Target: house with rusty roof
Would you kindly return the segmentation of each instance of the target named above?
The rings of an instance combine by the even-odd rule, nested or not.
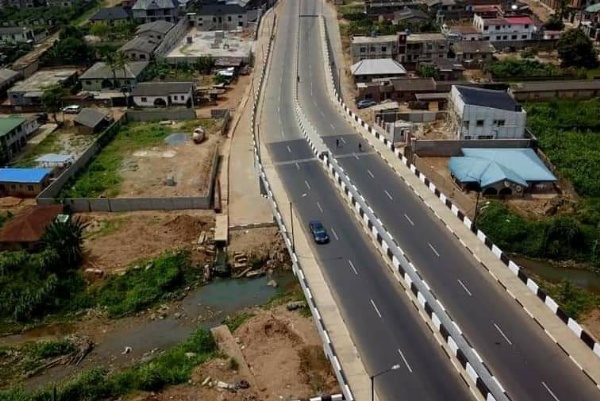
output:
[[[4,226],[0,231],[0,249],[5,250],[34,250],[39,248],[46,228],[63,212],[63,205],[45,205],[43,206],[33,206],[24,210],[9,221]]]

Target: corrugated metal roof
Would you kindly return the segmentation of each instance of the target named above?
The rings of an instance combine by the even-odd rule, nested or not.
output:
[[[478,88],[456,85],[458,91],[465,104],[486,107],[510,111],[521,111],[521,107],[507,92],[502,91]]]
[[[383,58],[381,59],[366,59],[359,61],[351,66],[351,73],[356,76],[367,75],[401,75],[406,74],[406,71],[402,65],[395,60],[388,58]]]
[[[40,183],[46,176],[52,172],[52,169],[46,168],[0,168],[0,182],[7,183],[12,183],[35,184]]]
[[[557,179],[530,148],[522,149],[500,149],[496,148],[486,149],[462,148],[463,156],[450,158],[449,167],[452,173],[461,183],[479,183],[481,187],[486,187],[505,180],[527,187],[529,182],[553,182]]]
[[[0,118],[0,136],[3,136],[7,134],[17,127],[25,122],[26,120],[25,118],[13,116],[8,116],[10,117]]]
[[[46,228],[63,210],[63,205],[47,205],[43,206],[34,206],[23,211],[8,222],[5,225],[0,232],[0,242],[5,243],[9,243],[38,242],[42,237]]]
[[[37,158],[36,157],[36,162],[41,163],[65,163],[71,161],[73,161],[73,156],[66,154],[46,154]]]

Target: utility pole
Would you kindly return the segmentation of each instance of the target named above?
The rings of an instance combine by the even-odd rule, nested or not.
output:
[[[294,229],[293,210],[292,206],[293,204],[291,200],[289,203],[289,207],[291,224],[291,228],[292,244],[292,252],[296,253],[295,252],[295,240]]]

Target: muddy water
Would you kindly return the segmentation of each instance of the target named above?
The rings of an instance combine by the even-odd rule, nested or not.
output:
[[[568,280],[578,286],[594,293],[600,296],[600,274],[588,270],[576,269],[568,269],[546,261],[536,260],[515,256],[510,256],[513,261],[524,268],[527,272],[531,272],[552,283],[559,283],[564,280]]]
[[[116,327],[103,334],[101,340],[90,354],[77,366],[59,366],[27,380],[23,385],[27,388],[37,388],[55,380],[98,366],[112,368],[124,366],[138,360],[154,349],[166,349],[186,339],[197,324],[209,329],[221,323],[228,315],[232,315],[243,308],[266,303],[270,298],[282,291],[296,280],[291,270],[253,279],[219,280],[190,292],[177,307],[171,306],[165,318],[151,320],[148,313],[143,317],[122,319]],[[4,339],[8,342],[21,342],[51,335],[65,335],[75,330],[74,326],[55,327],[46,330],[42,328],[20,335]],[[272,278],[279,284],[277,289],[266,285]],[[125,347],[131,347],[132,351],[127,354],[123,354]],[[174,318],[175,312],[183,315],[178,319]]]

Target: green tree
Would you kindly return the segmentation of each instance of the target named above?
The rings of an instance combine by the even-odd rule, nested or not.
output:
[[[89,30],[89,34],[95,36],[99,37],[102,41],[110,40],[112,32],[112,28],[105,22],[96,22],[91,26]]]
[[[543,239],[542,247],[544,252],[547,256],[558,257],[568,257],[572,256],[583,248],[585,241],[583,232],[579,223],[576,219],[569,217],[557,217],[546,228]]]
[[[569,29],[562,35],[558,41],[557,46],[558,53],[564,67],[575,67],[596,68],[598,65],[598,58],[597,53],[590,38],[582,31],[578,29]]]
[[[202,74],[210,74],[215,65],[215,59],[209,55],[209,56],[204,57],[204,56],[199,58],[196,63],[196,69]]]
[[[67,89],[62,87],[60,84],[56,84],[44,88],[41,100],[45,110],[52,114],[54,120],[58,125],[57,114],[61,109],[62,103],[62,98],[68,94]]]
[[[82,258],[83,231],[88,226],[77,218],[70,218],[65,222],[61,222],[57,220],[53,221],[46,229],[42,239],[43,243],[49,248],[55,250],[61,263],[68,269],[77,267]]]
[[[564,24],[561,18],[555,14],[550,17],[550,19],[544,24],[544,28],[547,30],[554,30],[559,31],[564,29]]]
[[[434,65],[430,64],[421,64],[417,69],[417,74],[421,77],[426,78],[430,78],[435,76],[436,74],[436,69]]]

